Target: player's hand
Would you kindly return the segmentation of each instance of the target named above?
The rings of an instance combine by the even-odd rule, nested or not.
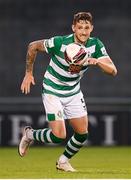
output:
[[[93,65],[97,65],[98,64],[98,60],[95,58],[89,58],[85,59],[75,64],[78,65],[82,66]]]
[[[35,83],[33,75],[30,73],[26,73],[22,83],[21,85],[21,89],[22,93],[28,94],[29,92],[30,94],[30,88],[31,84],[34,85],[35,85]]]

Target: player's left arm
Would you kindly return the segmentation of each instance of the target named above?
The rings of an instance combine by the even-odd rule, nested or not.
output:
[[[99,59],[93,58],[89,58],[88,61],[88,65],[95,65],[101,68],[103,72],[104,72],[111,75],[115,76],[117,74],[117,70],[116,67],[113,62],[109,57],[104,57],[100,58],[97,58]]]
[[[99,67],[102,71],[108,74],[115,76],[117,74],[117,70],[116,67],[111,59],[108,54],[103,43],[97,38],[96,41],[96,52],[94,56],[94,58],[89,58],[88,60],[88,64],[91,65],[95,65]]]
[[[108,74],[115,76],[117,75],[117,69],[113,62],[110,58],[104,58],[96,60],[98,61],[97,64],[102,70],[103,71]]]

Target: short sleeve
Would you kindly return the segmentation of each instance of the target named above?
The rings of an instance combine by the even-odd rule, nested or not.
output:
[[[96,47],[95,58],[108,57],[109,57],[109,56],[103,43],[97,38],[96,41]]]
[[[60,50],[62,43],[62,36],[57,36],[53,37],[49,39],[45,39],[44,42],[44,46],[46,50],[47,53],[56,54],[58,54],[56,53]]]

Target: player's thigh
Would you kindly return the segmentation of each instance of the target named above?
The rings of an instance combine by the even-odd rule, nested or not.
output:
[[[66,131],[63,112],[63,107],[60,101],[59,97],[55,96],[51,94],[44,94],[42,95],[43,103],[45,108],[46,114],[46,120],[48,121],[49,125],[52,130],[52,133],[58,137],[63,138],[66,136]]]
[[[64,112],[67,119],[80,118],[86,116],[87,116],[87,110],[86,105],[82,92],[81,92],[77,94],[67,98],[66,103],[66,105],[64,109]]]
[[[46,119],[49,123],[51,121],[64,120],[63,109],[63,107],[61,103],[60,98],[56,96],[51,94],[46,94],[46,93],[42,95],[42,98],[45,109],[46,115]]]
[[[69,122],[75,132],[82,134],[89,132],[88,131],[88,119],[87,115],[82,117],[77,118],[73,118],[69,120]]]

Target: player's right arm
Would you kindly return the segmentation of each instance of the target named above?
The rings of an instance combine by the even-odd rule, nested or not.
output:
[[[38,52],[44,52],[45,50],[44,44],[44,40],[40,40],[32,42],[28,45],[28,46],[26,58],[26,66],[25,75],[22,82],[21,87],[22,94],[23,93],[27,94],[30,93],[30,88],[31,84],[34,85],[35,85],[35,82],[33,74],[33,66]]]

